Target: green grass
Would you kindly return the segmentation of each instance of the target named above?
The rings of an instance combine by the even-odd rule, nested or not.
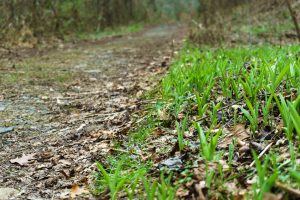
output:
[[[169,114],[175,117],[180,113],[185,113],[193,116],[208,131],[205,135],[199,123],[193,122],[200,138],[200,156],[209,161],[213,160],[217,143],[219,137],[224,137],[223,132],[214,136],[210,136],[210,130],[218,129],[224,126],[236,126],[237,123],[243,123],[249,126],[251,131],[251,137],[255,140],[260,132],[268,127],[272,130],[276,130],[278,121],[283,118],[285,134],[279,136],[289,140],[289,146],[291,158],[291,163],[282,170],[279,180],[284,176],[289,178],[284,180],[293,185],[296,185],[290,178],[288,169],[299,169],[295,163],[295,157],[297,157],[297,144],[300,140],[299,131],[299,95],[297,99],[298,92],[291,92],[300,90],[300,61],[295,57],[299,51],[299,46],[286,46],[282,48],[271,46],[263,47],[246,47],[212,50],[208,49],[188,48],[183,50],[173,65],[169,73],[162,81],[162,96],[168,102],[173,101],[173,105],[174,109]],[[253,157],[256,163],[256,172],[259,178],[257,183],[252,186],[256,189],[248,192],[249,197],[257,199],[262,199],[265,192],[270,191],[278,177],[278,173],[274,167],[272,170],[266,168],[268,158],[262,165],[256,156]],[[207,182],[211,183],[212,190],[218,190],[220,185],[213,184],[219,181],[211,181],[211,179],[219,179],[222,173],[214,174],[207,172]],[[228,158],[232,164],[234,146],[229,144],[229,154]],[[230,105],[237,105],[241,110],[232,109]],[[291,172],[292,176],[298,178],[297,173]],[[195,106],[197,107],[197,112],[192,111]],[[270,178],[265,180],[264,178],[268,177],[271,172]],[[224,121],[224,112],[226,116]],[[277,148],[275,151],[280,152]]]
[[[151,106],[139,127],[129,135],[129,140],[125,143],[134,153],[134,148],[142,149],[143,155],[152,154],[146,149],[152,149],[147,144],[153,140],[152,133],[158,129],[163,133],[159,137],[173,133],[173,139],[178,141],[178,155],[193,154],[191,160],[185,161],[183,170],[168,177],[148,173],[158,164],[154,159],[142,173],[133,163],[130,168],[132,176],[122,176],[128,179],[119,191],[127,192],[129,198],[166,199],[174,199],[178,188],[183,187],[192,192],[193,188],[188,188],[184,185],[194,179],[205,182],[205,187],[210,189],[205,193],[207,198],[234,199],[232,191],[228,190],[227,185],[234,183],[238,190],[245,189],[246,193],[244,197],[250,199],[262,199],[267,192],[281,192],[274,186],[276,180],[299,190],[299,167],[296,160],[299,154],[300,129],[299,122],[300,98],[298,94],[300,87],[300,61],[296,58],[299,51],[299,46],[288,46],[282,47],[267,46],[263,47],[244,47],[213,50],[204,48],[200,49],[188,47],[183,50],[173,63],[167,75],[163,78],[160,89],[161,97],[157,102]],[[245,129],[249,128],[249,137],[242,142],[248,144],[253,141],[258,142],[264,147],[273,140],[260,140],[261,133],[266,131],[273,132],[272,137],[288,142],[284,144],[289,156],[284,158],[280,157],[282,149],[274,145],[262,157],[249,153],[246,161],[235,160],[236,155],[240,155],[239,151],[241,143],[238,137],[233,137],[225,148],[220,146],[231,132],[226,130],[234,130],[237,125],[243,125]],[[195,175],[192,166],[196,158],[203,175]],[[254,181],[248,188],[239,183],[242,178]],[[191,149],[196,140],[200,142],[197,151]],[[115,185],[110,191],[111,197],[115,196]],[[129,182],[139,182],[133,187],[129,187]],[[108,165],[108,171],[112,169],[114,165]],[[100,174],[106,174],[100,166]],[[137,158],[140,163],[142,167],[144,162]],[[196,132],[195,136],[191,136],[190,132]],[[141,172],[143,178],[137,178]],[[247,167],[252,162],[254,167]],[[157,94],[149,98],[157,98]],[[168,155],[167,150],[162,156]],[[282,127],[277,126],[282,121]],[[108,183],[105,188],[111,188]],[[229,169],[224,170],[227,164]],[[124,163],[118,158],[118,162]],[[197,176],[203,178],[198,180]],[[129,152],[128,156],[133,156]]]
[[[108,190],[109,195],[111,199],[117,199],[118,192],[126,192],[130,197],[134,194],[138,183],[149,167],[149,163],[142,163],[137,159],[125,154],[120,154],[107,158],[106,163],[107,168],[103,167],[105,166],[99,162],[97,162],[97,167],[99,171],[96,182],[95,187],[95,194],[103,194]]]
[[[178,138],[179,150],[182,152],[184,149],[186,145],[186,143],[184,139],[184,134],[186,130],[188,116],[184,116],[186,117],[184,118],[182,123],[180,126],[179,122],[176,121],[176,126]]]
[[[286,21],[288,22],[277,24],[276,23],[272,24],[273,23],[255,25],[249,26],[246,25],[242,26],[241,31],[248,33],[252,33],[256,35],[262,34],[267,33],[265,34],[275,33],[279,35],[285,32],[289,31],[293,31],[294,27],[291,21]]]
[[[209,132],[206,134],[204,134],[204,132],[198,123],[194,123],[194,125],[197,130],[199,135],[200,145],[200,151],[203,157],[204,158],[209,161],[213,160],[214,158],[217,145],[218,140],[220,136],[222,129],[221,131],[220,129],[214,137],[211,132]],[[210,142],[208,142],[209,140],[210,138]]]
[[[119,196],[121,193],[126,194],[127,198],[132,200],[137,198],[142,199],[146,199],[153,200],[157,198],[163,200],[170,200],[174,199],[177,189],[172,184],[172,174],[169,174],[166,178],[163,172],[160,174],[160,178],[157,180],[151,177],[147,177],[146,173],[150,170],[151,164],[146,164],[139,161],[139,159],[131,157],[128,155],[124,154],[122,155],[114,156],[107,158],[107,169],[99,162],[96,163],[99,172],[96,175],[96,181],[94,187],[94,194],[102,196],[108,195],[112,199],[119,199]]]

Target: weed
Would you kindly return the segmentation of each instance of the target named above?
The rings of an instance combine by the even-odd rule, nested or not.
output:
[[[298,133],[298,136],[300,142],[300,117],[296,109],[294,104],[290,102],[288,102],[288,104],[291,115],[292,120],[297,133]]]
[[[178,137],[179,150],[182,152],[184,150],[186,143],[185,145],[184,137],[184,133],[186,129],[187,122],[188,116],[185,116],[185,117],[180,128],[180,124],[176,121],[176,125]]]
[[[212,170],[209,170],[207,164],[206,165],[206,170],[205,168],[206,176],[205,175],[206,181],[205,179],[206,187],[209,188],[210,188],[212,184],[213,178],[215,174],[216,173]]]
[[[264,196],[265,193],[270,191],[271,188],[275,182],[278,176],[278,173],[276,172],[274,173],[270,176],[269,177],[267,173],[268,167],[269,157],[266,158],[263,165],[261,162],[254,151],[252,152],[255,160],[257,175],[258,175],[257,179],[258,179],[257,183],[253,185],[253,191],[255,200],[256,199],[262,200]],[[259,191],[256,190],[258,189]]]
[[[220,135],[221,135],[222,131],[223,130],[219,130],[215,136],[213,136],[209,133],[208,135],[210,135],[210,142],[208,142],[208,138],[207,138],[199,124],[199,123],[194,122],[194,127],[197,129],[200,141],[200,146],[201,152],[204,158],[209,161],[213,160],[214,158],[215,153],[218,140]]]
[[[236,140],[233,140],[231,144],[229,146],[228,154],[229,152],[228,157],[228,161],[231,166],[233,160],[235,147],[236,145]]]
[[[144,143],[146,138],[150,135],[156,126],[157,124],[157,120],[153,117],[151,113],[149,113],[147,118],[146,119],[144,123],[138,125],[138,126],[135,130],[130,133],[130,144],[138,144],[140,145]]]
[[[266,101],[264,106],[262,106],[263,118],[264,124],[265,126],[269,125],[270,110],[273,98],[273,94],[268,97],[270,98],[266,98]]]
[[[99,173],[97,174],[97,178],[95,186],[96,192],[98,194],[108,190],[110,195],[111,199],[117,199],[119,191],[126,192],[129,198],[133,197],[136,193],[136,189],[140,182],[142,177],[146,172],[149,167],[148,164],[141,163],[137,160],[127,155],[123,154],[116,157],[111,156],[111,157],[106,158],[110,168],[105,169],[101,163],[97,162],[96,163]]]
[[[144,189],[146,193],[146,199],[149,200],[159,199],[160,200],[171,200],[175,199],[177,188],[177,187],[172,186],[172,173],[168,175],[167,179],[162,172],[161,174],[160,177],[160,182],[158,182],[155,180],[152,182],[144,177],[142,179],[144,187]]]
[[[198,96],[200,95],[196,95],[197,104],[198,110],[198,117],[201,118],[202,118],[208,107],[208,104],[205,103],[205,98],[203,97]]]
[[[149,200],[154,200],[156,195],[157,188],[157,184],[158,185],[156,180],[152,181],[154,182],[152,183],[149,181],[144,177],[143,176],[142,181],[143,179],[144,189],[146,193],[146,199]]]
[[[210,128],[212,128],[216,126],[218,122],[219,118],[217,114],[218,114],[218,110],[220,109],[221,105],[221,103],[219,103],[215,105],[214,101],[213,103],[212,101],[212,111],[208,111],[208,113],[210,117],[212,122]]]
[[[234,96],[236,101],[239,101],[240,99],[240,92],[239,83],[238,85],[237,81],[233,80],[231,81],[231,85],[232,91],[231,89],[232,93],[232,96]]]
[[[217,152],[217,145],[222,132],[221,130],[214,134],[212,130],[222,125],[229,126],[233,123],[234,127],[243,120],[249,121],[252,136],[256,138],[256,134],[261,128],[260,119],[263,118],[263,126],[270,126],[276,130],[276,137],[286,137],[288,141],[287,146],[290,152],[290,158],[281,163],[278,149],[274,145],[271,151],[277,153],[264,156],[262,163],[253,152],[256,170],[248,169],[242,172],[248,179],[257,173],[257,182],[253,184],[253,193],[249,194],[249,198],[262,199],[265,193],[270,191],[271,187],[277,179],[283,182],[287,181],[292,184],[300,179],[296,162],[299,151],[298,142],[300,138],[300,119],[299,115],[300,109],[300,96],[293,102],[295,96],[300,88],[298,78],[300,74],[299,61],[295,61],[294,57],[299,50],[298,46],[292,46],[279,48],[266,46],[257,48],[241,48],[212,50],[192,48],[183,51],[173,64],[167,76],[162,80],[161,98],[156,110],[166,109],[168,116],[177,118],[178,114],[183,111],[190,114],[181,121],[174,122],[177,133],[177,138],[180,152],[184,151],[189,139],[183,136],[188,124],[192,122],[200,140],[199,154],[206,162],[200,164],[205,165],[205,174],[203,179],[209,189],[208,196],[211,197],[229,199],[234,197],[224,195],[223,190],[227,190],[225,186],[227,181],[236,182],[241,175],[232,170],[228,172],[223,171],[222,166],[218,163],[218,169],[209,169],[211,163],[219,159],[224,160],[221,150]],[[125,184],[118,191],[126,191],[129,199],[138,197],[133,192],[141,189],[146,194],[142,197],[150,200],[157,199],[174,199],[177,185],[171,182],[170,176],[166,178],[162,176],[158,177],[145,178],[147,174],[138,180],[138,168],[134,166],[134,170],[123,169],[119,174],[130,174],[126,179]],[[165,127],[155,114],[148,114],[149,120],[145,120],[143,128],[130,135],[130,142],[146,145],[144,141],[159,124]],[[227,160],[231,168],[237,164],[239,168],[242,161],[233,162],[237,143],[241,142],[237,139],[233,139],[228,149],[228,156]],[[281,134],[277,127],[272,127],[273,123],[282,119],[285,135]],[[237,129],[238,133],[230,133],[234,137],[239,134],[244,135],[247,131]],[[107,170],[110,177],[114,177],[117,170]],[[193,170],[187,169],[192,175],[185,180],[193,179]],[[185,178],[175,182],[179,184],[184,184]],[[188,120],[198,120],[201,124]],[[167,126],[174,128],[171,122]],[[244,141],[249,142],[248,136]],[[198,106],[195,111],[195,102]],[[222,124],[220,121],[222,113]],[[118,187],[114,185],[113,189]]]
[[[245,99],[245,101],[247,105],[250,112],[249,112],[243,108],[241,108],[242,111],[249,121],[250,123],[251,130],[254,136],[255,136],[256,133],[255,133],[258,128],[258,107],[259,107],[256,101],[255,102],[253,106],[252,103],[247,99]]]
[[[172,175],[171,173],[166,179],[163,174],[163,172],[160,177],[160,181],[161,181],[158,185],[158,193],[157,195],[159,200],[171,200],[175,199],[177,188],[173,187],[171,183]]]
[[[280,102],[276,96],[274,96],[274,97],[282,117],[284,124],[284,131],[286,132],[288,140],[292,140],[292,134],[294,127],[293,122],[291,118],[289,108],[283,96],[280,94],[279,96],[281,101]]]
[[[101,173],[103,177],[104,178],[99,180],[99,184],[102,184],[109,188],[110,197],[114,200],[117,199],[117,193],[121,190],[122,190],[126,183],[127,182],[129,181],[130,177],[130,175],[124,176],[121,172],[122,163],[120,162],[117,167],[114,173],[113,174],[109,174],[99,162],[97,162],[97,166]]]
[[[299,171],[295,171],[291,170],[290,173],[290,174],[300,185],[300,172]]]
[[[128,197],[131,200],[133,200],[136,193],[137,187],[141,179],[146,172],[144,169],[140,169],[142,170],[137,171],[131,181],[130,187],[125,189]]]

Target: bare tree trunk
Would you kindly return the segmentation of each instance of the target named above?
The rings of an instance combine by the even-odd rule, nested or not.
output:
[[[300,41],[300,31],[296,16],[296,13],[294,12],[290,3],[289,0],[285,0],[286,3],[288,7],[290,13],[293,20],[293,22],[295,26],[295,27],[298,37],[299,43]]]

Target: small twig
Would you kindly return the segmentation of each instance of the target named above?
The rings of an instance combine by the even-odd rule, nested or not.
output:
[[[275,186],[279,188],[280,189],[285,190],[285,191],[290,193],[296,197],[300,197],[300,191],[296,189],[292,188],[287,185],[284,184],[277,181],[275,182]]]
[[[270,144],[266,146],[264,150],[259,154],[258,159],[259,159],[270,149],[273,144],[273,142],[270,143]],[[255,161],[253,161],[250,165],[250,167],[253,167],[255,163]]]

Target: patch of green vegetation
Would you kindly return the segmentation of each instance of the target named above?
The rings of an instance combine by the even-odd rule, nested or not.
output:
[[[194,179],[198,182],[205,182],[204,190],[206,198],[233,199],[237,196],[235,192],[246,190],[244,197],[251,199],[263,199],[265,194],[271,191],[275,193],[282,191],[276,185],[277,181],[299,189],[299,167],[297,163],[299,152],[300,131],[299,124],[300,99],[299,95],[300,87],[300,62],[298,58],[299,46],[287,46],[283,47],[267,46],[264,47],[248,47],[221,49],[215,50],[210,49],[188,48],[184,49],[173,64],[168,74],[163,78],[161,86],[161,98],[151,107],[140,126],[137,130],[130,134],[127,145],[131,148],[146,149],[149,137],[158,128],[168,129],[161,135],[172,133],[178,145],[176,154],[184,156],[194,154],[191,158],[184,161],[185,168],[168,178],[148,174],[151,164],[146,170],[141,161],[139,169],[133,163],[130,172],[120,166],[117,172],[113,171],[115,164],[109,164],[107,170],[112,177],[117,177],[124,173],[129,175],[124,176],[128,181],[121,179],[117,182],[124,184],[120,188],[116,185],[110,186],[108,180],[102,190],[109,189],[111,198],[115,198],[115,193],[127,192],[129,198],[146,197],[138,195],[144,192],[148,199],[174,199],[178,187],[188,189],[190,194],[194,192],[194,188],[185,188],[184,184]],[[249,145],[253,142],[259,143],[263,149],[251,154],[250,145],[248,153],[242,153],[242,159],[236,157],[242,146]],[[249,136],[242,141],[233,131],[228,133],[228,129],[233,130],[239,125],[245,129],[241,131]],[[263,133],[278,140],[287,141],[283,146],[289,151],[283,152],[280,145],[275,144],[273,140],[264,138]],[[193,171],[195,159],[198,163],[200,171],[198,175]],[[224,141],[231,135],[235,136],[224,146]],[[115,158],[119,164],[123,167],[123,159]],[[192,150],[193,143],[199,146],[197,151]],[[99,166],[101,177],[105,174],[104,169]],[[139,182],[130,189],[129,182],[134,182]],[[245,187],[245,180],[253,183]],[[159,188],[169,188],[170,193],[164,193],[165,189]],[[264,149],[266,149],[263,155],[256,156]],[[232,190],[229,185],[234,185],[235,191]],[[282,158],[283,153],[290,154]],[[128,152],[129,157],[135,154]],[[166,151],[164,155],[168,155],[170,151]],[[169,147],[163,144],[163,149]],[[277,125],[282,121],[282,126]],[[140,157],[135,160],[140,162]],[[196,133],[192,137],[191,132]],[[189,175],[184,176],[183,172]],[[142,177],[149,177],[149,180]],[[290,194],[286,194],[288,198]]]
[[[247,33],[251,33],[255,35],[269,34],[273,34],[280,35],[286,32],[292,31],[294,30],[294,26],[292,22],[290,21],[284,21],[286,22],[276,23],[272,23],[253,25],[243,25],[240,27],[239,28],[240,31]]]
[[[140,162],[135,158],[128,155],[123,154],[123,155],[114,156],[110,157],[106,160],[108,168],[106,169],[101,163],[97,162],[97,166],[100,172],[97,175],[97,179],[95,187],[95,193],[100,194],[106,192],[106,188],[110,190],[108,192],[111,199],[117,199],[118,192],[126,192],[130,196],[134,193],[137,186],[138,182],[145,173],[148,168],[148,165]]]
[[[283,118],[285,134],[280,132],[280,138],[288,138],[291,159],[284,160],[279,163],[277,158],[276,162],[281,164],[287,161],[292,163],[278,171],[275,167],[270,169],[266,168],[268,158],[267,154],[263,165],[255,155],[256,171],[259,180],[253,185],[254,189],[247,194],[252,198],[262,199],[265,192],[269,192],[276,180],[283,180],[279,177],[289,176],[290,170],[299,170],[295,163],[297,144],[300,140],[296,126],[299,122],[299,97],[298,93],[300,89],[299,81],[300,69],[300,63],[297,57],[299,46],[287,46],[282,48],[271,46],[254,47],[212,50],[208,49],[188,48],[184,50],[171,69],[170,73],[162,81],[162,95],[165,100],[173,103],[174,110],[170,110],[170,114],[176,118],[180,113],[192,115],[194,124],[200,138],[200,155],[208,161],[212,161],[221,136],[220,127],[229,126],[234,118],[234,127],[237,122],[250,125],[252,140],[256,141],[259,133],[267,127],[275,131],[279,131],[276,122]],[[223,172],[212,174],[208,172],[206,177],[211,189],[217,192],[220,185],[216,184],[218,180]],[[234,145],[229,146],[231,164],[234,151]],[[289,178],[284,181],[294,186],[297,184]],[[206,128],[206,133],[201,129],[199,123]],[[192,110],[197,105],[197,113]],[[280,153],[277,147],[274,151]],[[281,176],[271,175],[281,173]],[[180,137],[177,142],[182,143]],[[220,130],[212,133],[211,130]],[[278,114],[278,108],[281,114]],[[265,180],[266,176],[270,178]],[[238,116],[236,108],[238,108]]]
[[[132,145],[136,144],[140,145],[144,144],[147,137],[151,135],[153,131],[156,126],[157,122],[155,118],[152,116],[148,114],[147,113],[147,118],[145,122],[141,125],[140,124],[138,128],[131,133],[130,134],[129,138],[130,142]]]
[[[119,195],[122,193],[127,195],[128,199],[145,199],[154,200],[157,196],[159,200],[160,199],[170,200],[174,199],[176,192],[176,188],[172,186],[172,174],[166,177],[161,172],[160,179],[157,180],[151,177],[147,177],[146,173],[151,168],[151,163],[145,163],[141,162],[138,158],[124,154],[121,155],[113,156],[107,158],[106,161],[107,162],[106,167],[99,162],[97,162],[97,167],[99,171],[97,174],[96,181],[94,189],[94,193],[98,195],[104,196],[108,196],[112,199],[119,199]]]
[[[131,131],[128,136],[128,140],[121,143],[117,141],[114,146],[115,149],[121,149],[125,144],[128,148],[128,152],[124,152],[121,154],[113,155],[104,160],[104,164],[97,162],[98,171],[96,176],[95,193],[101,196],[109,195],[111,199],[117,199],[119,194],[124,194],[129,199],[150,199],[148,200],[161,199],[170,200],[175,198],[178,183],[175,184],[172,180],[173,176],[172,172],[167,175],[162,170],[159,177],[153,177],[148,174],[151,168],[153,170],[153,161],[151,160],[143,161],[140,155],[133,153],[137,149],[143,150],[147,145],[149,137],[151,137],[154,130],[161,123],[156,114],[164,105],[157,103],[152,105],[146,109],[146,113],[145,118],[137,119],[136,128]],[[154,93],[152,94],[146,94],[147,98],[153,98]]]

